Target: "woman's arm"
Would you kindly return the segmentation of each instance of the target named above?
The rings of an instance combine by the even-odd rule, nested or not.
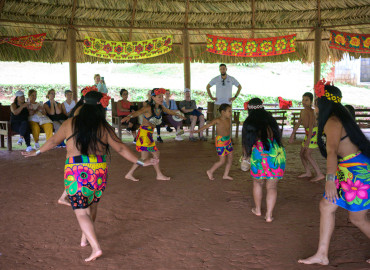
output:
[[[73,119],[69,119],[64,122],[63,123],[57,132],[52,137],[48,139],[44,145],[38,150],[41,152],[37,153],[39,151],[23,152],[22,151],[22,155],[26,157],[36,156],[37,155],[45,152],[52,149],[62,142],[62,141],[66,139],[66,133],[68,125],[70,125],[72,120]]]
[[[338,162],[337,158],[340,139],[342,127],[343,127],[340,121],[337,117],[330,117],[325,125],[324,130],[326,137],[327,164],[327,169],[325,191],[325,195],[329,201],[334,202],[339,198],[338,195],[335,182],[335,178]]]
[[[50,102],[50,107],[45,103],[43,106],[43,107],[47,114],[52,115],[56,114],[55,113],[54,107],[52,102]]]
[[[108,144],[119,154],[124,158],[129,161],[133,163],[136,163],[141,160],[124,144],[117,137],[112,130],[111,131],[107,131],[108,133]],[[158,163],[158,159],[151,159],[150,160],[146,160],[145,159],[143,167],[144,166],[154,165]]]
[[[54,102],[55,106],[55,113],[57,114],[61,114],[62,112],[61,104],[55,101],[54,100],[55,104]]]
[[[142,107],[140,110],[136,111],[125,117],[121,120],[122,123],[127,122],[132,118],[134,118],[140,116],[140,115],[148,112],[152,109],[151,108],[150,106],[145,106],[147,107]]]
[[[186,117],[185,117],[177,112],[178,111],[174,111],[166,108],[167,107],[162,106],[163,111],[168,114],[172,115],[176,115],[183,119],[184,120],[186,120]]]
[[[68,117],[69,115],[66,110],[64,103],[62,103],[61,106],[63,114]]]
[[[10,107],[11,108],[11,112],[15,115],[17,115],[21,113],[21,111],[25,108],[27,108],[28,104],[26,103],[24,103],[17,108],[16,109],[16,104],[14,103],[12,103]]]

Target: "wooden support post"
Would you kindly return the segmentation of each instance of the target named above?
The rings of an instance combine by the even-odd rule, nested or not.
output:
[[[68,30],[67,44],[68,48],[69,56],[69,61],[70,81],[70,90],[72,91],[74,100],[77,101],[77,75],[76,54],[76,30],[72,27],[71,26]]]
[[[183,32],[183,48],[184,68],[184,84],[185,88],[187,88],[191,89],[191,82],[190,63],[190,51],[189,38],[189,34],[187,29],[184,29]]]
[[[320,80],[321,72],[321,44],[322,30],[320,26],[315,29],[315,34],[314,53],[314,84],[315,84]]]
[[[254,30],[253,30],[255,27],[255,0],[251,0],[251,8],[252,12],[251,25],[252,30],[251,31],[251,38],[254,38]]]

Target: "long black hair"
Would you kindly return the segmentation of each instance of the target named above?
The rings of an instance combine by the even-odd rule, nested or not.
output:
[[[92,92],[88,92],[84,98],[84,103],[79,112],[72,120],[72,125],[73,135],[71,135],[75,137],[75,144],[77,149],[84,155],[93,154],[100,150],[99,145],[100,144],[105,147],[106,154],[109,154],[109,145],[102,142],[101,139],[105,130],[108,131],[108,136],[111,136],[114,140],[120,141],[115,134],[113,129],[106,120],[106,112],[102,105],[99,102],[103,95],[99,92],[95,91],[90,91]]]
[[[335,102],[326,98],[326,95],[325,95],[317,99],[317,105],[319,109],[318,120],[318,143],[321,154],[326,158],[327,156],[326,146],[323,140],[322,136],[325,125],[330,117],[336,115],[341,122],[344,128],[352,143],[356,145],[362,152],[366,156],[370,157],[370,142],[363,133],[348,110],[339,102]],[[337,97],[342,98],[342,94],[340,90],[336,87],[331,85],[325,85],[325,91],[332,95]]]
[[[262,142],[265,150],[269,152],[270,144],[268,140],[268,128],[270,128],[273,133],[273,139],[277,142],[279,146],[282,146],[281,139],[281,135],[280,130],[276,121],[273,117],[271,113],[265,110],[262,105],[262,101],[258,98],[252,98],[248,103],[248,116],[243,124],[242,135],[242,143],[246,153],[248,156],[252,154],[251,153],[253,146],[259,138]],[[258,108],[252,108],[256,106]]]
[[[153,96],[156,96],[155,91],[156,90],[160,88],[153,88],[153,90],[151,90],[151,94],[152,98],[151,99],[148,103],[150,105],[151,109],[152,115],[157,116],[154,110],[155,108],[155,104],[156,104],[154,100],[153,101]],[[159,109],[161,109],[161,113],[163,113],[163,110],[162,105],[159,105]]]

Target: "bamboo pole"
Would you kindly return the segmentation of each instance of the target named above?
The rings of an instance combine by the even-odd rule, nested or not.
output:
[[[132,41],[132,29],[133,31],[132,27],[134,26],[135,19],[136,9],[137,4],[137,0],[133,0],[133,8],[131,21],[130,26],[131,27],[129,33],[129,41]]]
[[[319,79],[320,81],[321,71],[321,46],[322,36],[321,19],[321,15],[320,4],[321,4],[320,0],[317,0],[317,13],[318,19],[317,26],[315,29],[315,34],[314,53],[314,85],[316,84]]]
[[[251,32],[251,38],[254,38],[254,30],[253,30],[255,27],[255,0],[251,0],[252,15],[251,24],[252,28],[251,26],[252,29]]]
[[[76,31],[72,26],[68,28],[68,32],[67,41],[69,56],[69,62],[70,82],[70,88],[73,94],[73,98],[76,102],[77,100],[77,73],[76,54]]]

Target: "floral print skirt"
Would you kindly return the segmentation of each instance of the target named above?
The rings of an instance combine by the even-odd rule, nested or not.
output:
[[[153,139],[153,128],[149,126],[140,126],[136,138],[136,150],[139,152],[144,152],[142,151],[149,152],[154,152],[158,151],[158,149],[155,144],[155,142]]]
[[[370,158],[366,156],[360,152],[353,154],[349,155],[339,160],[335,181],[339,197],[341,197],[336,202],[337,205],[348,210],[353,212],[365,210],[370,208]]]
[[[286,160],[286,156],[285,149],[279,145],[274,139],[273,141],[269,139],[270,148],[267,152],[264,148],[262,141],[258,140],[254,145],[252,149],[251,160],[251,168],[250,172],[252,177],[256,179],[264,179],[277,180],[282,178],[285,170]]]
[[[219,156],[225,156],[231,153],[233,150],[232,142],[230,136],[217,136],[215,140],[215,144],[217,153]]]
[[[71,203],[73,210],[78,209],[83,209],[88,207],[93,203],[99,201],[106,187],[107,177],[107,172],[106,155],[81,155],[68,158],[65,163],[64,178],[64,186]]]

